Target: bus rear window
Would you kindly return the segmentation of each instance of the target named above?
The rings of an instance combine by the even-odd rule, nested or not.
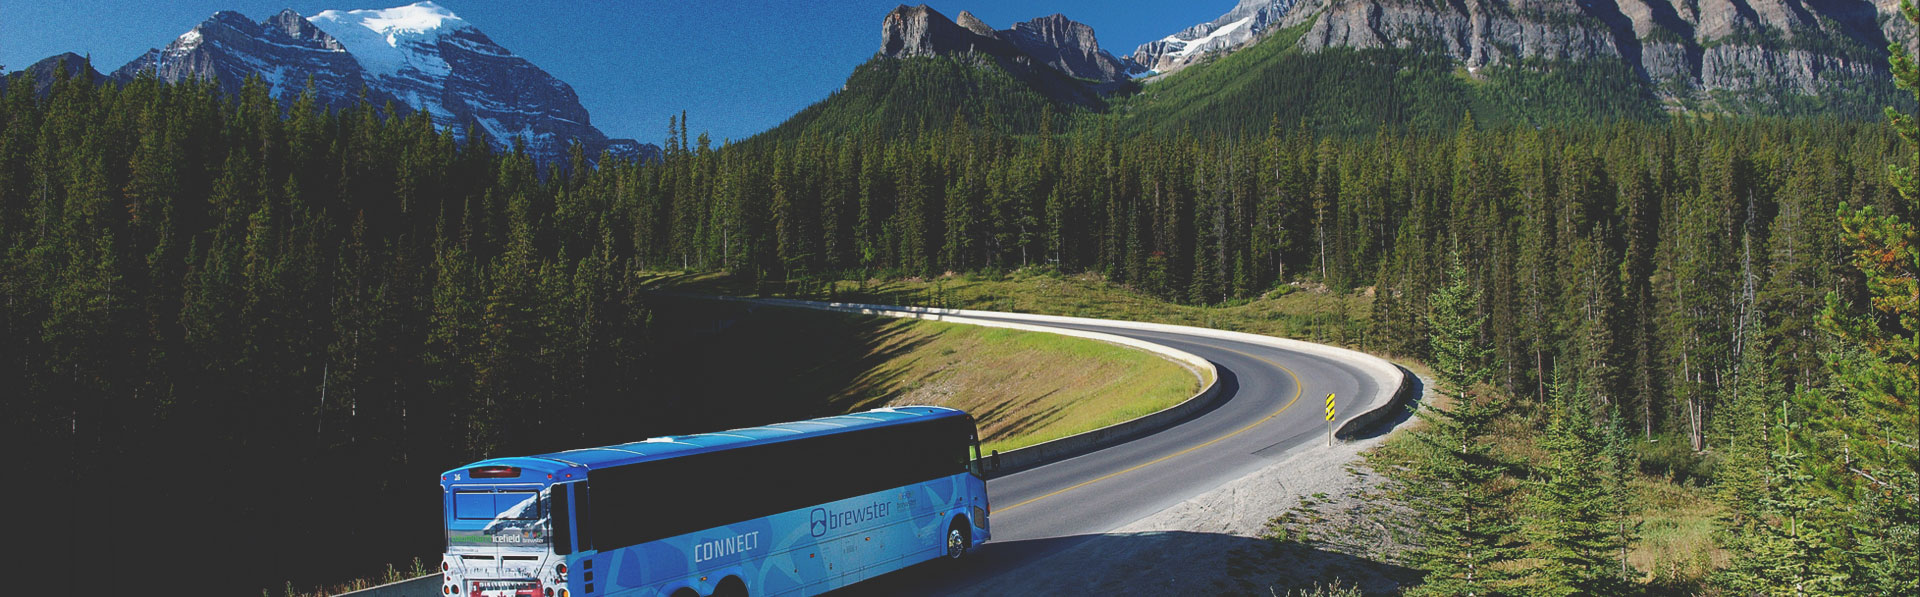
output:
[[[465,520],[538,520],[540,516],[538,505],[538,494],[533,492],[460,492],[454,494],[455,518]]]

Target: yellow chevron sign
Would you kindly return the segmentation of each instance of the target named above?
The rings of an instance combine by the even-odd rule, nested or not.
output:
[[[1336,416],[1335,399],[1335,394],[1329,394],[1326,401],[1326,421],[1334,421]]]

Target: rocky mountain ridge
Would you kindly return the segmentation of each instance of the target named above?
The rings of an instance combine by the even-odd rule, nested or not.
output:
[[[1306,27],[1299,44],[1307,52],[1338,48],[1401,48],[1443,53],[1473,74],[1488,66],[1560,61],[1619,60],[1641,75],[1663,99],[1769,106],[1797,96],[1852,93],[1860,84],[1885,84],[1887,44],[1897,42],[1916,49],[1913,27],[1893,15],[1899,0],[1462,0],[1455,2],[1410,0],[1244,0],[1227,15],[1136,49],[1133,60],[1162,72],[1176,71],[1207,53],[1239,48],[1278,28]]]
[[[220,11],[163,47],[151,50],[113,72],[110,78],[119,83],[130,82],[142,72],[150,72],[161,81],[176,82],[191,79],[215,80],[224,92],[237,95],[247,77],[256,75],[268,86],[269,95],[285,100],[300,95],[311,79],[319,104],[338,109],[357,104],[359,91],[367,85],[361,67],[338,41],[291,10],[285,10],[257,24],[238,12]],[[382,103],[392,97],[371,89],[370,100]]]
[[[917,56],[981,54],[1020,64],[1044,66],[1069,77],[1107,83],[1125,80],[1143,69],[1100,48],[1092,28],[1058,13],[1015,24],[1010,29],[996,30],[966,10],[952,20],[926,5],[911,6],[900,5],[883,18],[881,55],[896,58]]]
[[[628,139],[610,139],[594,126],[571,86],[492,41],[483,32],[442,7],[425,1],[385,10],[324,11],[310,19],[288,8],[258,23],[235,11],[220,11],[163,47],[153,49],[111,73],[110,80],[123,84],[146,72],[163,81],[212,80],[228,95],[237,94],[250,76],[263,81],[270,96],[289,104],[311,85],[318,103],[336,109],[358,104],[363,93],[373,105],[392,103],[403,110],[427,112],[437,126],[448,128],[463,140],[470,127],[481,132],[496,149],[506,150],[523,141],[529,154],[542,163],[566,159],[571,142],[578,140],[592,156],[606,150],[619,157],[651,159],[660,149]]]

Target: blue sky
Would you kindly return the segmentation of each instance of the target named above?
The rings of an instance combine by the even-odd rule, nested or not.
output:
[[[668,117],[685,109],[693,130],[709,130],[715,139],[740,139],[767,129],[839,88],[851,71],[878,50],[881,19],[899,2],[841,0],[744,2],[729,0],[595,2],[436,0],[502,45],[572,85],[598,127],[610,135],[657,143],[664,137]],[[0,64],[13,71],[48,56],[69,51],[92,56],[97,69],[108,73],[151,47],[162,47],[218,10],[236,10],[258,21],[289,7],[306,16],[328,9],[387,8],[411,0],[0,0]],[[1057,12],[1094,27],[1101,47],[1122,56],[1140,44],[1215,18],[1231,9],[1235,0],[964,0],[929,4],[951,18],[966,9],[996,28]]]

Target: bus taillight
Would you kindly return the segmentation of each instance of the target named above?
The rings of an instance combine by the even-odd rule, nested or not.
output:
[[[486,466],[469,469],[470,478],[516,478],[520,476],[521,470],[519,467],[506,466]]]

